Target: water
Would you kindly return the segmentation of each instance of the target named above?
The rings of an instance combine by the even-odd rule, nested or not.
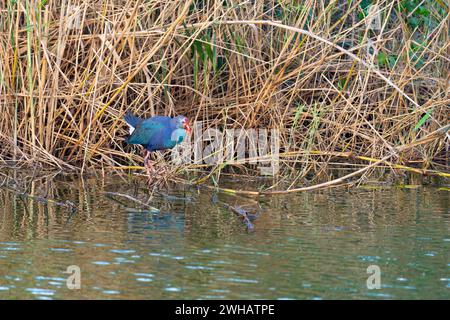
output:
[[[246,198],[220,194],[218,200],[233,206],[242,205],[259,216],[253,221],[254,231],[249,233],[239,217],[213,198],[211,192],[179,186],[168,194],[156,196],[151,205],[160,209],[159,213],[135,209],[140,206],[126,199],[115,197],[120,203],[107,197],[103,192],[112,191],[141,196],[145,190],[134,181],[116,177],[104,181],[100,179],[46,178],[36,180],[27,187],[36,195],[48,196],[61,201],[69,200],[76,204],[77,212],[51,203],[46,204],[4,189],[0,189],[0,299],[282,299],[385,299],[450,298],[450,234],[449,191],[437,188],[360,188],[350,190],[332,190],[266,198],[256,202]],[[72,265],[80,266],[81,274],[81,290],[67,289],[65,270]],[[377,265],[381,271],[381,289],[367,289],[367,267]],[[230,187],[242,187],[242,182],[229,182]]]

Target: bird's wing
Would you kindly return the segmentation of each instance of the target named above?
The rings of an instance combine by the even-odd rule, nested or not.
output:
[[[156,119],[151,118],[145,120],[138,123],[134,131],[129,137],[127,142],[131,144],[140,144],[144,145],[149,144],[154,136],[158,135],[159,132],[164,129],[164,124]]]
[[[123,117],[127,124],[132,127],[135,128],[138,124],[138,123],[142,121],[143,120],[138,117],[134,116],[131,112],[127,112]]]

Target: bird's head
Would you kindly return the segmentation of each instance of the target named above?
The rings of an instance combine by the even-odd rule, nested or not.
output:
[[[189,121],[187,117],[183,116],[178,116],[174,118],[175,123],[177,128],[181,128],[185,130],[189,133],[192,131],[190,126],[189,125]]]

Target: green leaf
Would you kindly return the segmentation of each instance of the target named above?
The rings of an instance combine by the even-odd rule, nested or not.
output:
[[[380,66],[386,66],[388,63],[388,57],[385,53],[380,51],[377,56],[378,64]]]
[[[38,5],[38,9],[40,9],[47,4],[48,0],[41,0],[39,4]]]
[[[293,126],[294,129],[297,125],[297,123],[304,109],[304,105],[300,104],[297,107],[294,117]]]
[[[392,68],[394,68],[396,64],[398,57],[398,55],[389,55],[388,58],[389,67]]]
[[[193,43],[195,50],[200,57],[200,58],[203,62],[205,58],[205,55],[202,44],[200,41],[196,40],[195,39]]]
[[[414,29],[418,27],[420,22],[418,18],[413,16],[412,17],[408,19],[407,23]]]
[[[432,109],[427,111],[422,117],[413,129],[413,131],[417,131],[431,116],[432,111],[433,113],[433,107]]]
[[[217,59],[217,70],[221,70],[226,64],[226,58],[222,56],[218,56]]]
[[[197,89],[198,85],[198,76],[199,62],[199,58],[197,54],[194,54],[194,84],[194,88]]]
[[[339,78],[338,84],[338,86],[337,84],[339,90],[341,91],[345,89],[345,85],[347,80],[346,78],[341,78],[340,80]]]
[[[416,6],[414,2],[415,1],[409,0],[403,0],[400,5],[402,10],[405,11],[406,11],[406,13],[412,12],[415,8]]]
[[[421,7],[420,5],[416,12],[420,15],[423,16],[429,16],[430,12],[427,8],[421,5]]]
[[[216,73],[218,69],[217,66],[217,51],[216,40],[216,36],[214,32],[213,39],[213,44],[214,42],[213,49],[213,64],[214,72]]]
[[[358,5],[362,8],[360,9],[363,9],[365,14],[367,14],[367,11],[369,7],[372,3],[372,0],[361,0],[360,4]]]
[[[204,45],[203,46],[205,50],[207,56],[211,62],[213,65],[214,63],[214,56],[213,51],[211,47],[211,44],[206,42],[202,44]]]

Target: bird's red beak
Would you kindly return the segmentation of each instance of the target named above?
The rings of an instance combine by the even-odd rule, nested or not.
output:
[[[190,132],[192,131],[190,125],[189,127],[189,122],[186,120],[184,123],[184,128],[188,133],[192,133]]]

